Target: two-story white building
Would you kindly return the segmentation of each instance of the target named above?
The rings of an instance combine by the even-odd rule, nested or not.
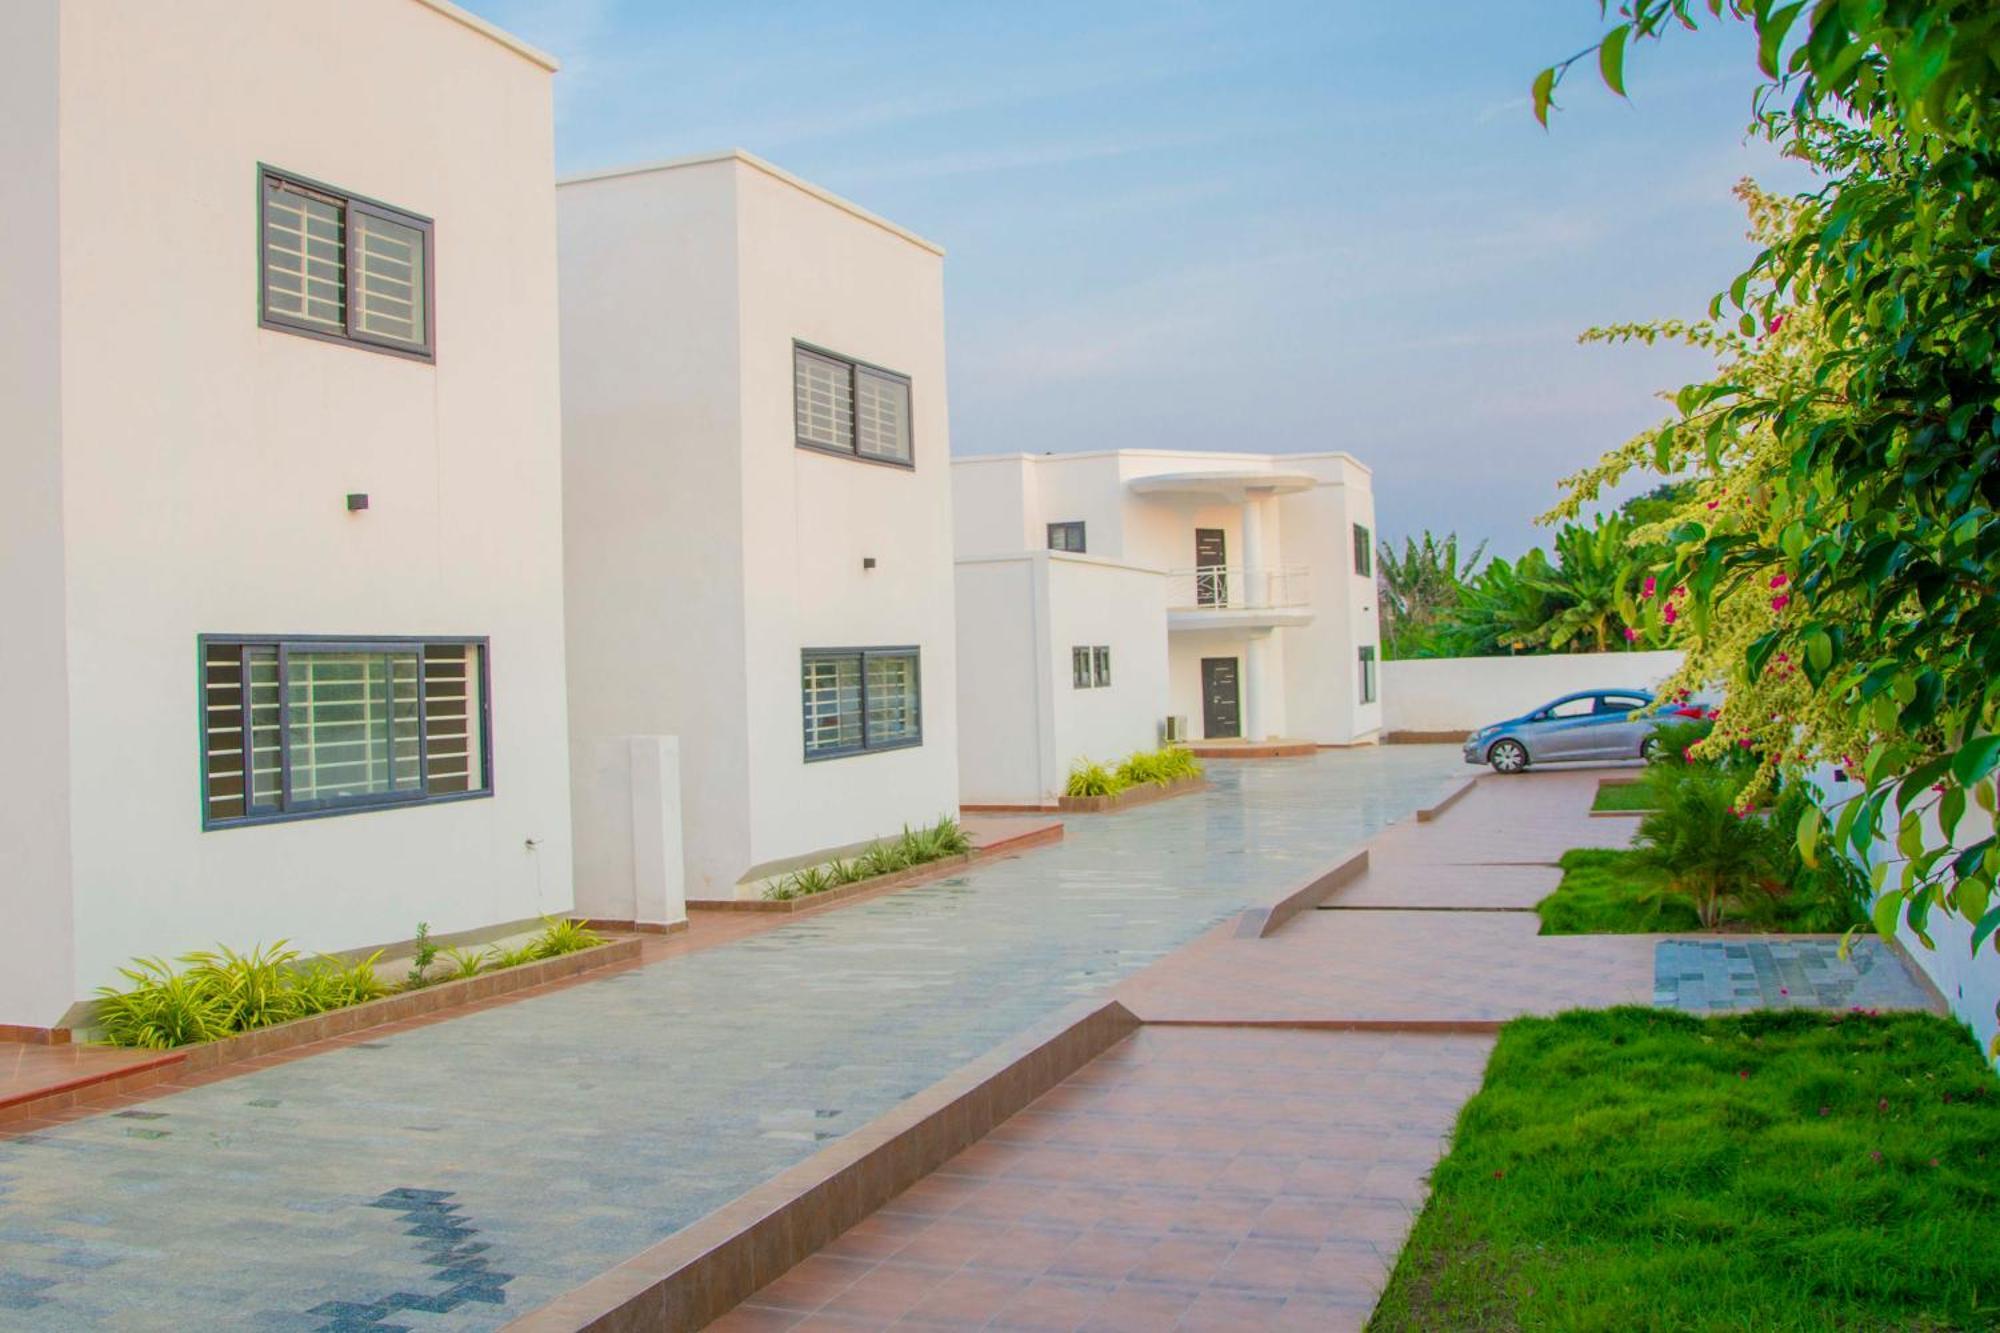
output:
[[[1194,741],[1290,739],[1324,745],[1368,744],[1379,736],[1378,631],[1373,563],[1374,519],[1369,470],[1346,453],[1254,454],[1125,449],[1067,454],[973,456],[954,461],[960,696],[980,701],[961,718],[961,787],[967,804],[1043,805],[1057,797],[1070,766],[1080,759],[1109,760],[1173,737]]]
[[[11,943],[0,977],[0,1025],[49,1028],[133,957],[287,939],[303,950],[336,950],[408,939],[422,917],[440,934],[530,920],[572,906],[563,639],[551,60],[443,0],[353,0],[319,7],[216,0],[9,0],[0,10],[0,482],[10,510],[0,525],[0,693],[11,713],[0,757],[0,909]]]
[[[958,811],[957,688],[941,250],[918,236],[742,152],[732,152],[567,179],[559,194],[569,669],[580,909],[596,917],[631,919],[634,847],[656,843],[635,833],[623,794],[640,782],[634,739],[677,737],[686,897],[693,902],[753,896],[769,875]]]

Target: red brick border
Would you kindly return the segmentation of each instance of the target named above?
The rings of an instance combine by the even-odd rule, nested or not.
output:
[[[1151,803],[1205,789],[1208,785],[1205,777],[1177,779],[1165,784],[1146,783],[1129,787],[1113,795],[1082,797],[1061,796],[1058,808],[1065,813],[1114,813],[1127,807]]]

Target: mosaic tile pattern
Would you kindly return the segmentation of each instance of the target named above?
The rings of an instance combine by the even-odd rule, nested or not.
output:
[[[828,912],[667,963],[146,1102],[149,1119],[101,1115],[0,1143],[0,1329],[492,1329],[671,1233],[1075,999],[1099,992],[1245,906],[1268,898],[1429,799],[1462,768],[1454,747],[1408,747],[1327,753],[1304,760],[1212,765],[1209,791],[1107,817],[1072,819],[1064,843],[895,895]]]
[[[1656,945],[1654,1004],[1700,1013],[1756,1008],[1899,1009],[1928,1007],[1929,996],[1898,957],[1877,938],[1856,938],[1846,961],[1840,958],[1837,940],[1672,940]]]

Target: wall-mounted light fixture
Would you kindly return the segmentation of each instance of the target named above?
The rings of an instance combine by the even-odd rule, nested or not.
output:
[[[369,508],[370,500],[368,493],[348,493],[345,498],[346,509],[351,513],[365,511]]]
[[[863,558],[862,565],[865,570],[873,570],[876,566],[876,558],[871,556],[867,556]]]

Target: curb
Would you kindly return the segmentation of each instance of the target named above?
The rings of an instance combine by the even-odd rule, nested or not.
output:
[[[1369,852],[1365,846],[1310,878],[1269,906],[1247,910],[1238,921],[1235,938],[1263,938],[1272,935],[1300,913],[1316,906],[1338,889],[1364,874],[1369,865]]]

